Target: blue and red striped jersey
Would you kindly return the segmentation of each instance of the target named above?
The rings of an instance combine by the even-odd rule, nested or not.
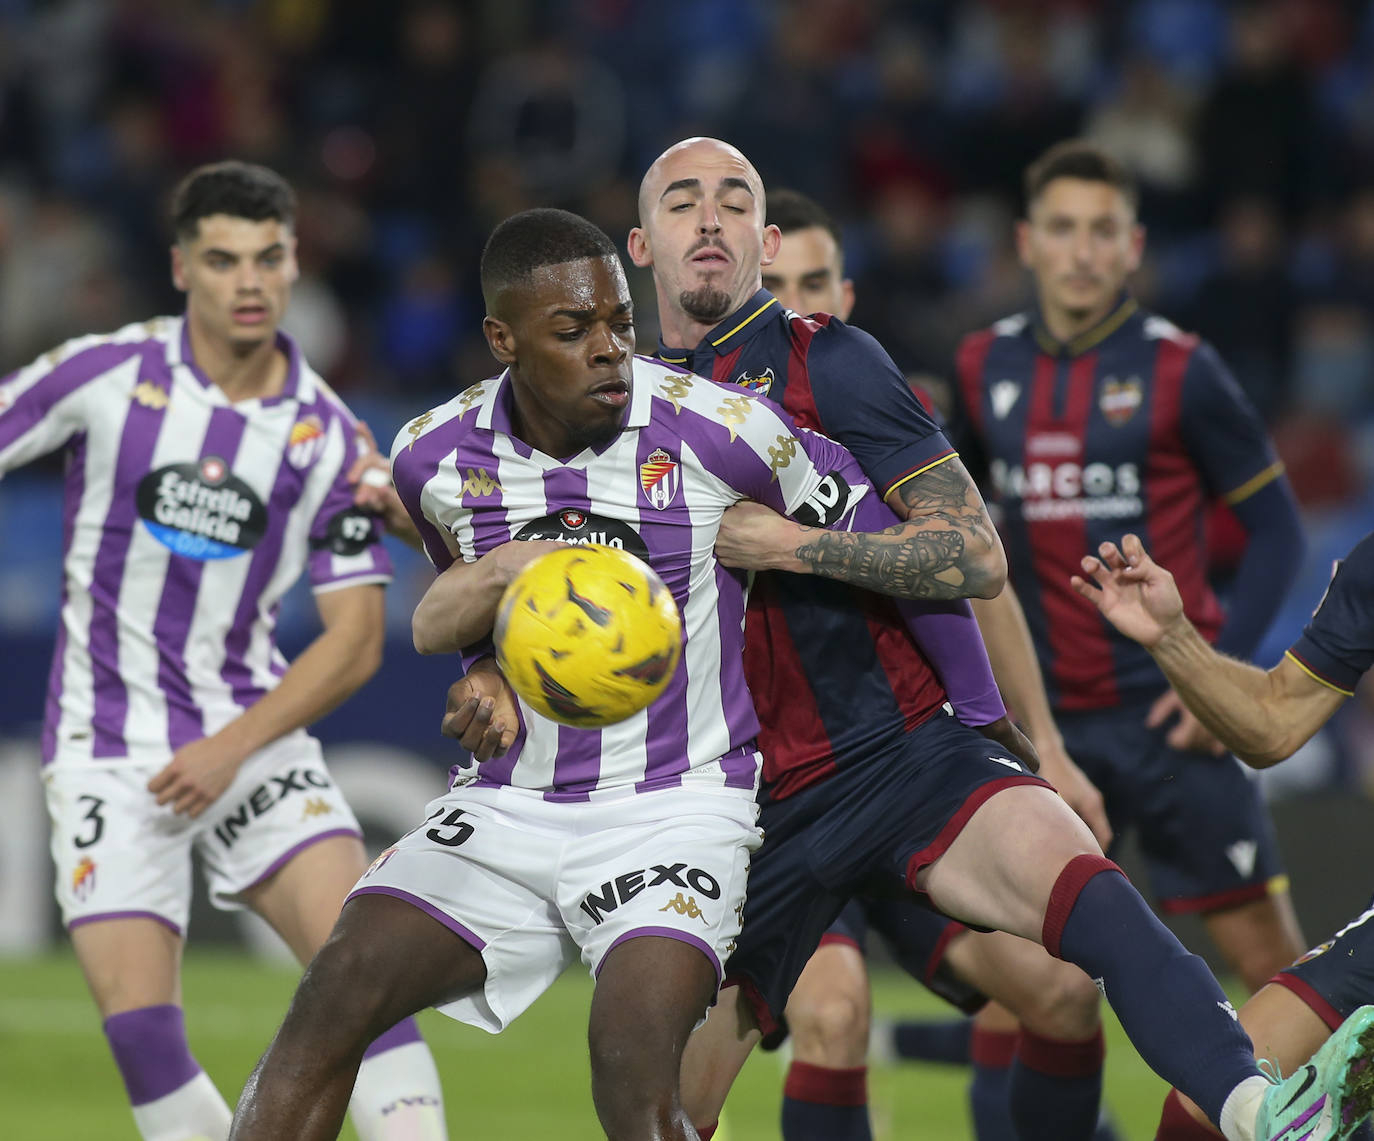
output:
[[[760,718],[765,790],[775,799],[783,798],[858,760],[895,734],[929,719],[946,701],[945,690],[915,643],[892,600],[817,576],[757,574],[747,610],[745,672]],[[883,497],[915,475],[955,455],[945,436],[915,398],[895,365],[874,338],[825,314],[804,318],[786,309],[769,293],[761,290],[690,350],[659,347],[658,358],[719,382],[745,387],[779,404],[800,426],[821,432],[847,446]]]
[[[1259,417],[1210,344],[1143,310],[1128,295],[1099,325],[1066,344],[1053,340],[1034,313],[1017,314],[963,339],[957,355],[957,404],[952,433],[966,464],[985,489],[1007,552],[1011,579],[1025,609],[1053,708],[1068,711],[1108,707],[1166,685],[1147,651],[1114,630],[1068,583],[1083,556],[1131,531],[1139,534],[1156,560],[1173,571],[1190,618],[1208,640],[1215,640],[1224,615],[1207,579],[1206,518],[1215,499],[1238,504],[1283,473]]]

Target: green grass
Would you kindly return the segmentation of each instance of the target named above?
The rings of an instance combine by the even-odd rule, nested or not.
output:
[[[137,1137],[93,1007],[70,955],[57,955],[37,960],[0,960],[0,1135],[32,1141],[136,1141]],[[452,1139],[560,1139],[590,1141],[601,1138],[590,1104],[584,1027],[591,984],[580,970],[572,970],[504,1035],[493,1037],[428,1011],[420,1020],[443,1076]],[[276,1027],[295,985],[295,972],[252,962],[240,954],[191,950],[185,962],[185,1001],[190,1038],[202,1063],[231,1101]],[[870,1082],[878,1141],[961,1141],[971,1137],[965,1105],[966,1072],[958,1068],[903,1065],[875,1069]],[[1109,1019],[1107,1098],[1126,1139],[1151,1139],[1165,1087],[1144,1066]],[[737,1082],[726,1111],[729,1141],[776,1141],[782,1069],[778,1057],[756,1053]],[[874,984],[876,1008],[884,1015],[946,1016],[948,1009],[901,975],[880,973]],[[356,1138],[350,1125],[342,1136]]]

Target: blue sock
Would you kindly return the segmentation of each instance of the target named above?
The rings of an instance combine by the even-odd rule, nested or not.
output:
[[[1098,1122],[1092,1137],[1092,1141],[1123,1141],[1116,1129],[1114,1122],[1108,1110],[1104,1107],[1099,1110]]]
[[[1011,1067],[1008,1091],[1009,1111],[1020,1141],[1092,1141],[1097,1125],[1101,1098],[1102,1070],[1105,1047],[1101,1031],[1087,1041],[1067,1042],[1040,1037],[1022,1027],[1015,1063]]]
[[[968,1064],[970,1057],[970,1044],[973,1024],[969,1018],[934,1021],[910,1021],[897,1023],[893,1028],[893,1048],[898,1059],[957,1064]]]
[[[866,1067],[847,1069],[832,1069],[793,1060],[785,1082],[781,1124],[784,1141],[873,1141],[867,1106]]]
[[[1008,1099],[1010,1074],[1019,1035],[1015,1032],[988,1031],[975,1025],[972,1030],[970,1054],[973,1072],[969,1093],[976,1141],[1019,1141],[1011,1116]]]
[[[1201,959],[1187,952],[1154,914],[1116,866],[1101,856],[1086,855],[1070,860],[1054,886],[1046,912],[1042,941],[1051,954],[1077,965],[1097,981],[1138,1053],[1159,1076],[1189,1096],[1215,1123],[1224,1102],[1240,1082],[1258,1074],[1251,1043],[1222,990]]]

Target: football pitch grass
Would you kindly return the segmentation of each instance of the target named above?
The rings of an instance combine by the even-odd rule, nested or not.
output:
[[[444,1085],[452,1141],[483,1139],[594,1141],[602,1137],[590,1103],[585,1027],[591,983],[579,966],[571,970],[504,1034],[494,1037],[427,1011],[420,1025],[435,1054]],[[0,1136],[26,1141],[138,1141],[118,1077],[76,964],[68,953],[37,959],[0,959]],[[228,1099],[233,1100],[281,1018],[298,976],[290,969],[252,961],[241,953],[192,950],[186,956],[184,992],[189,1035],[198,1057]],[[901,1063],[875,1067],[869,1078],[877,1141],[964,1141],[972,1136],[966,1106],[966,1069]],[[1140,1061],[1109,1014],[1106,1098],[1124,1138],[1133,1141],[1152,1139],[1165,1087]],[[778,1056],[754,1053],[726,1107],[727,1141],[776,1141],[783,1065]],[[947,1017],[949,1009],[899,973],[882,972],[874,980],[875,1007],[883,1016]],[[350,1124],[341,1136],[357,1141]]]

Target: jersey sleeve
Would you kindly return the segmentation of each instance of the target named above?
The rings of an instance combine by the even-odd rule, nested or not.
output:
[[[1283,474],[1283,468],[1258,414],[1215,350],[1203,341],[1192,353],[1184,376],[1180,412],[1181,430],[1186,446],[1204,477],[1208,490],[1232,504],[1240,502]]]
[[[92,345],[85,338],[54,349],[29,365],[0,380],[0,475],[60,448],[86,429],[89,416],[87,399],[92,382],[142,352],[142,343],[110,343],[102,341]]]
[[[897,366],[873,337],[834,318],[812,338],[806,363],[816,409],[825,432],[852,453],[884,499],[899,485],[956,454],[943,432],[914,395]]]
[[[434,456],[434,438],[430,435],[422,435],[418,439],[403,428],[393,443],[391,457],[393,484],[408,514],[420,534],[426,555],[436,570],[441,572],[455,561],[456,547],[449,532],[426,512],[426,488],[437,472],[438,463]]]
[[[392,576],[392,562],[381,541],[382,529],[379,519],[354,504],[354,488],[347,481],[347,472],[361,453],[353,422],[338,417],[331,428],[341,436],[341,446],[326,450],[326,456],[339,456],[337,464],[330,462],[329,484],[311,524],[309,535],[310,552],[308,570],[312,588],[316,593],[357,585],[388,583]]]
[[[1303,633],[1286,654],[1318,682],[1348,696],[1352,695],[1359,680],[1374,664],[1374,533],[1364,537],[1337,567],[1326,593]]]

